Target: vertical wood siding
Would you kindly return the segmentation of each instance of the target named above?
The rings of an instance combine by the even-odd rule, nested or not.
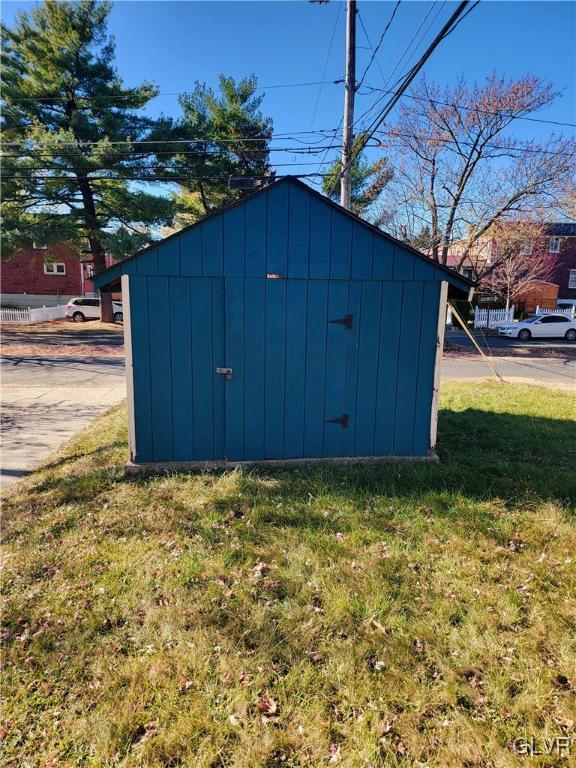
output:
[[[324,409],[326,378],[326,367],[328,304],[328,281],[309,280],[307,292],[306,331],[306,367],[304,417],[304,456],[311,457],[319,457],[323,455],[324,443]]]
[[[171,461],[249,460],[378,455],[424,456],[429,450],[440,282],[446,274],[294,184],[281,184],[156,246],[125,265],[129,276],[133,359],[136,462]],[[216,373],[216,367],[233,368],[231,381]],[[347,315],[353,316],[350,329],[344,324]]]
[[[256,460],[263,459],[265,455],[265,379],[263,373],[265,364],[266,344],[266,329],[263,319],[265,317],[267,280],[249,278],[244,281],[246,298],[244,319],[245,337],[248,341],[244,349],[244,418],[246,427],[244,439],[245,455],[250,455]]]
[[[133,323],[134,401],[136,428],[136,461],[239,460],[385,455],[422,456],[428,453],[440,284],[432,282],[293,280],[250,278],[189,278],[130,276],[130,294]],[[217,367],[233,368],[231,381],[216,372]],[[348,328],[339,321],[352,314],[352,328]],[[347,415],[346,427],[336,421]]]
[[[193,449],[194,419],[193,399],[192,338],[192,310],[189,280],[170,278],[169,318],[170,322],[170,361],[171,379],[173,454],[174,459],[185,461]]]

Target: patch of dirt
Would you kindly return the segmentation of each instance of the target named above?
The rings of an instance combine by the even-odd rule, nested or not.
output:
[[[83,357],[92,356],[107,356],[120,357],[124,354],[122,325],[103,323],[99,321],[90,321],[83,323],[75,323],[67,319],[60,319],[32,325],[6,324],[2,326],[1,355],[7,357],[42,356],[46,357],[75,356]]]
[[[11,343],[8,345],[2,345],[1,354],[2,357],[29,357],[33,356],[50,357],[60,357],[64,356],[69,357],[94,357],[99,356],[124,357],[124,347],[123,346],[74,344],[75,345],[59,344],[61,345],[53,344],[46,345],[33,343],[29,344],[24,343],[18,344]]]
[[[33,324],[3,324],[2,329],[3,333],[22,335],[39,334],[52,334],[56,331],[62,331],[68,334],[84,333],[88,331],[115,333],[121,336],[123,332],[123,325],[116,323],[106,323],[96,320],[88,320],[82,323],[77,323],[68,318],[62,318]]]

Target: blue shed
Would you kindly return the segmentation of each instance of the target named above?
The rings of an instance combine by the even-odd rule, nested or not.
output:
[[[274,460],[398,457],[435,457],[437,397],[447,295],[470,296],[470,282],[362,220],[294,178],[287,177],[157,243],[95,277],[96,289],[116,291],[120,282],[123,294],[131,466],[196,466]]]

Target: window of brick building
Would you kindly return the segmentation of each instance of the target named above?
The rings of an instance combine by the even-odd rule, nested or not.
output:
[[[44,263],[44,273],[47,275],[66,275],[66,267],[64,263],[56,262],[49,263]]]
[[[569,288],[572,289],[576,289],[576,269],[572,269],[570,270],[569,279]]]
[[[549,253],[559,253],[560,251],[560,237],[551,237],[549,240]]]

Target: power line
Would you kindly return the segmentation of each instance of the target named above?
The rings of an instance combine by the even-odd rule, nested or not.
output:
[[[139,94],[134,93],[130,94],[123,94],[100,96],[93,96],[87,97],[79,95],[65,96],[43,96],[39,95],[27,97],[10,98],[5,96],[1,99],[8,103],[31,102],[54,102],[81,101],[85,103],[101,101],[114,101],[137,98]],[[314,81],[294,83],[285,83],[261,86],[257,86],[254,90],[269,90],[286,88],[307,87],[320,85],[339,84],[340,80],[330,81],[320,80],[322,81]],[[150,96],[148,100],[163,96],[173,96],[188,95],[192,91],[162,91]]]
[[[464,0],[457,7],[441,30],[434,39],[425,52],[406,76],[393,96],[381,110],[365,133],[367,135],[361,139],[355,151],[349,159],[349,164],[353,163],[355,159],[365,146],[393,108],[432,54],[445,37],[448,32],[454,28],[458,23],[459,18],[469,4],[470,0]],[[477,0],[474,7],[478,4],[479,0]]]
[[[452,33],[456,28],[472,11],[479,4],[480,0],[477,0],[460,18],[453,28],[448,31],[445,36],[446,37]]]
[[[337,127],[331,128],[285,132],[274,134],[271,138],[263,137],[244,136],[231,139],[224,138],[218,139],[217,144],[237,144],[241,143],[289,140],[298,141],[305,147],[314,145],[314,141],[303,142],[295,137],[304,135],[308,136],[316,134],[320,136],[316,143],[319,144],[329,136],[334,140],[341,126],[341,120]],[[468,111],[497,116],[500,115],[513,119],[570,127],[576,127],[576,123],[565,122],[508,113],[488,110],[476,107],[408,93],[403,93],[401,97],[419,101],[429,102],[438,105],[461,109]],[[195,138],[181,139],[126,141],[108,141],[107,145],[111,146],[132,144],[137,146],[148,145],[178,145],[198,143],[208,143],[204,136]],[[87,141],[59,142],[59,147],[69,146],[77,148],[101,145],[102,140],[97,141]],[[3,146],[10,146],[31,145],[33,141],[28,138],[1,142]],[[366,86],[383,96],[393,94],[394,90],[379,89],[373,86]],[[39,147],[51,143],[34,141],[34,145]],[[270,151],[276,148],[270,148],[257,151]],[[324,151],[327,147],[318,147],[319,151]],[[337,145],[328,149],[341,147]]]
[[[329,144],[328,146],[312,147],[277,147],[261,149],[242,149],[241,153],[228,150],[234,154],[252,154],[258,155],[270,152],[283,152],[302,155],[312,155],[321,153],[325,150],[341,148],[339,144]],[[132,150],[118,150],[109,150],[108,154],[132,156],[131,155],[153,154],[157,156],[174,156],[172,155],[219,157],[221,153],[217,150],[190,150],[156,151],[142,152],[136,149]],[[86,155],[76,149],[64,150],[55,148],[54,150],[22,150],[22,152],[29,151],[29,154],[12,154],[1,152],[0,159],[6,157],[26,159],[33,159],[37,157],[52,157],[56,156],[73,157],[84,159],[90,159],[91,155]],[[105,149],[102,154],[107,154]]]
[[[376,147],[381,146],[382,142],[375,137],[377,135],[384,136],[391,140],[398,138],[406,138],[421,141],[435,140],[442,144],[473,146],[472,142],[464,140],[458,141],[435,135],[429,135],[413,133],[402,133],[392,129],[388,131],[375,131],[374,135],[376,145],[365,145]],[[545,154],[553,156],[566,156],[572,154],[571,152],[559,152],[542,148],[521,146],[516,146],[509,144],[500,144],[489,142],[485,146],[490,149],[501,150],[511,153],[520,152],[535,154]],[[0,158],[10,158],[26,160],[34,160],[40,157],[53,158],[55,153],[45,152],[39,152],[32,155],[23,155],[3,153]],[[312,165],[324,165],[333,163],[324,157],[321,161],[316,160],[312,162],[271,163],[274,167]],[[178,155],[219,156],[214,152],[192,151],[182,150]],[[310,151],[299,151],[298,154],[310,155],[329,149],[339,148],[339,145],[331,145],[328,147],[324,147]],[[159,152],[154,155],[172,155],[172,152]],[[122,154],[129,155],[134,153],[118,151],[114,154]],[[75,153],[78,158],[86,159],[85,155]],[[53,162],[59,162],[58,157]],[[47,165],[45,170],[51,170]],[[277,151],[290,151],[280,149]],[[70,152],[68,156],[74,154]]]
[[[197,180],[208,181],[229,181],[232,175],[180,176],[155,176],[147,175],[129,177],[119,176],[100,176],[90,176],[86,177],[88,181],[142,181],[157,182],[161,181],[172,182]],[[2,177],[5,179],[17,179],[47,181],[76,181],[76,176],[42,176],[9,174]],[[302,174],[276,174],[274,178],[279,179],[287,176],[301,178],[308,178],[329,175],[321,173],[304,173]],[[258,180],[267,180],[271,179],[272,173],[264,176],[251,176],[250,178]]]
[[[312,130],[320,100],[323,87],[325,83],[325,77],[332,49],[340,15],[342,4],[338,2],[338,9],[327,54],[324,65],[322,76],[320,83],[312,118],[310,126],[310,130]]]
[[[434,8],[433,2],[419,25],[395,66],[383,85],[383,94],[395,73],[412,48],[413,44]],[[439,6],[435,14],[422,34],[416,46],[416,50],[437,18],[446,2],[445,0]],[[378,103],[378,98],[356,121],[357,124],[369,115],[376,107]],[[398,79],[395,84],[397,86]],[[388,93],[393,93],[393,90]]]
[[[385,36],[393,21],[400,4],[402,0],[397,0],[389,20],[386,25],[382,34],[375,48],[373,48],[364,23],[359,12],[358,17],[366,37],[372,49],[372,55],[356,87],[357,90],[359,90],[365,79],[367,73],[375,59],[378,51],[381,46]],[[377,62],[378,68],[379,66],[378,60]]]
[[[417,95],[405,93],[403,98],[428,102],[438,105],[451,107],[494,116],[500,115],[508,118],[561,126],[570,127],[576,127],[576,123],[565,122],[519,115],[517,116],[510,113],[500,112],[483,109],[475,106],[470,106]],[[381,92],[383,95],[393,93],[391,90],[386,91],[367,85],[366,87],[372,90]]]
[[[412,138],[425,141],[432,140],[438,141],[441,144],[461,145],[470,147],[474,146],[472,142],[464,140],[458,141],[431,135],[414,134],[397,132],[392,129],[390,132],[380,131],[375,131],[374,134],[381,134],[393,139],[394,137],[407,138]],[[484,145],[491,149],[502,150],[510,152],[524,152],[536,154],[545,154],[559,156],[565,156],[573,153],[565,152],[559,152],[540,148],[517,146],[488,142]]]
[[[333,129],[322,129],[324,130],[306,131],[297,131],[289,133],[278,133],[269,138],[267,137],[246,137],[224,138],[215,140],[207,139],[203,137],[175,139],[118,140],[114,141],[105,141],[109,145],[124,145],[128,144],[137,145],[168,145],[192,143],[213,143],[223,144],[230,143],[237,144],[245,142],[262,142],[284,140],[291,140],[300,141],[293,138],[299,135],[322,134],[331,133]],[[105,139],[90,141],[80,140],[68,142],[59,142],[59,146],[85,147],[96,145],[100,145]],[[7,146],[26,144],[30,144],[32,140],[28,139],[18,139],[20,140],[7,141],[1,142]],[[39,146],[50,143],[51,142],[34,142]],[[324,140],[325,136],[322,136],[317,143]]]
[[[320,165],[331,164],[331,161],[322,161],[319,163],[317,159],[313,161],[304,161],[280,163],[272,162],[270,167],[297,167],[311,165]],[[49,166],[46,164],[28,169],[32,172],[47,171],[45,172],[60,171],[66,171],[70,173],[74,173],[74,171],[66,169],[61,166]],[[15,171],[23,171],[28,170],[25,168],[16,168]],[[247,173],[247,176],[253,177],[253,174]],[[6,178],[6,174],[2,174],[2,178]],[[93,171],[87,171],[87,173],[91,173]],[[18,157],[16,156],[8,156],[11,157]],[[24,159],[31,159],[29,158],[21,158]],[[73,179],[75,176],[71,176]]]

